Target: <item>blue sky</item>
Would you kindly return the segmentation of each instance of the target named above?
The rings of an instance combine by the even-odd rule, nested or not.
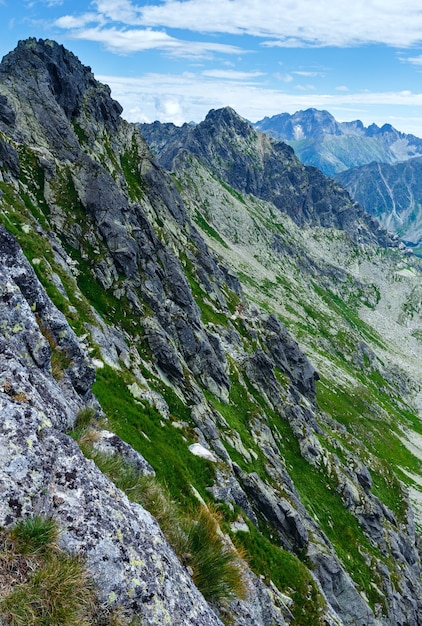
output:
[[[186,121],[201,121],[210,109],[229,105],[252,122],[284,111],[290,113],[311,107],[328,110],[340,121],[362,120],[365,125],[390,123],[398,129],[422,137],[422,3],[418,0],[225,0],[66,0],[0,0],[0,57],[16,47],[17,41],[31,36],[54,39],[74,52],[84,64],[91,67],[97,79],[110,85],[113,97],[124,106],[124,117],[131,121],[169,121],[180,124]]]

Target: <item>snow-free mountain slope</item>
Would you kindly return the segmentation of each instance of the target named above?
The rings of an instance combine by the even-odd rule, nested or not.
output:
[[[316,166],[327,175],[331,176],[350,193],[353,198],[381,223],[383,227],[397,235],[419,255],[420,251],[421,226],[422,218],[421,214],[418,170],[422,153],[422,140],[414,136],[401,133],[388,124],[379,127],[373,124],[365,128],[360,121],[338,123],[328,111],[310,109],[290,115],[286,113],[263,119],[255,124],[255,128],[291,145],[303,163]]]
[[[140,125],[141,132],[164,167],[171,171],[177,159],[189,154],[195,156],[217,177],[242,194],[249,194],[273,204],[281,211],[289,215],[297,225],[332,227],[347,230],[351,236],[362,241],[381,241],[392,246],[392,240],[358,204],[353,202],[345,191],[315,168],[304,166],[297,158],[289,146],[254,130],[250,124],[229,107],[223,109],[210,111],[203,122],[195,126],[187,125],[178,128],[171,124],[161,125],[157,122],[151,125],[145,124]]]
[[[102,611],[87,622],[97,626],[118,623],[257,626],[388,626],[420,623],[422,604],[420,540],[420,455],[421,363],[420,261],[407,255],[337,184],[298,162],[291,149],[256,132],[232,110],[213,111],[197,130],[153,127],[163,155],[169,135],[168,173],[153,155],[137,127],[120,118],[120,106],[73,54],[52,41],[30,39],[19,44],[0,65],[0,400],[1,406],[0,525],[7,533],[19,520],[41,515],[54,520],[60,530],[59,545],[66,553],[80,554],[93,578]],[[5,606],[10,587],[0,589],[0,620],[9,621]],[[26,597],[39,612],[39,597]]]
[[[403,241],[418,255],[422,255],[422,158],[415,158],[399,163],[392,164],[378,163],[373,163],[349,170],[336,176],[336,180],[349,191],[356,200],[387,229],[398,234]]]
[[[349,122],[339,122],[327,111],[312,108],[292,114],[285,113],[265,118],[253,124],[256,129],[292,146],[300,160],[305,164],[316,166],[328,176],[332,176],[347,169],[373,162],[393,163],[422,155],[422,139],[399,131],[387,123],[380,127],[375,124],[365,127],[360,120]]]

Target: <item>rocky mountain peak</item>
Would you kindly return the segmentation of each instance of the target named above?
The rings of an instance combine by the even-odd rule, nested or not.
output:
[[[278,138],[285,140],[299,140],[311,138],[316,139],[321,138],[324,134],[331,135],[343,135],[344,131],[341,126],[329,112],[325,110],[318,110],[314,108],[299,111],[291,115],[285,113],[265,118],[254,125],[256,129],[262,132],[267,132],[277,126]]]
[[[89,87],[95,86],[96,82],[90,68],[81,64],[75,55],[54,41],[31,38],[20,42],[15,50],[4,57],[0,70],[1,74],[8,77],[8,82],[23,76],[33,76],[33,79],[42,90],[49,90],[65,113],[68,119],[74,117],[79,113],[84,94]]]
[[[63,118],[74,121],[83,117],[89,118],[91,123],[100,124],[110,130],[116,130],[120,122],[121,106],[111,98],[109,87],[101,84],[96,81],[89,67],[83,65],[75,55],[54,41],[31,38],[20,42],[15,50],[5,56],[0,65],[0,120],[5,126],[14,125],[20,129],[16,139],[42,145],[49,139],[57,150],[72,152],[77,149],[77,143],[68,128]],[[33,112],[30,116],[26,107],[30,101]],[[34,114],[37,124],[27,125]]]
[[[335,184],[315,168],[304,166],[296,157],[292,148],[283,142],[275,140],[256,130],[232,109],[228,107],[210,111],[204,121],[193,127],[186,125],[180,128],[157,123],[140,125],[141,132],[157,156],[161,164],[168,170],[175,171],[192,155],[213,172],[218,179],[224,180],[240,193],[252,194],[266,201],[270,201],[281,211],[288,214],[298,225],[320,225],[324,227],[338,227],[345,230],[354,237],[358,236],[363,241],[378,240],[388,245],[392,243],[386,233],[380,230],[376,222],[362,211],[339,186]],[[330,118],[329,113],[310,110],[309,114],[312,119],[317,113]]]
[[[231,107],[225,107],[217,110],[213,109],[208,112],[203,123],[203,127],[219,128],[223,128],[231,133],[235,132],[246,137],[254,133],[253,129],[249,122],[242,117]]]

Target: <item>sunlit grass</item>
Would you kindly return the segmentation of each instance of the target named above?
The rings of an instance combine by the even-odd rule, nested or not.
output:
[[[65,554],[56,545],[58,530],[56,525],[51,519],[39,517],[21,519],[10,532],[2,531],[0,538],[0,617],[10,626],[87,626],[94,623],[96,597],[93,583],[82,557]]]

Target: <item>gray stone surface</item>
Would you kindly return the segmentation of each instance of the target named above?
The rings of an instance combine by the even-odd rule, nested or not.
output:
[[[73,424],[79,407],[84,406],[92,378],[92,370],[72,331],[49,300],[13,238],[2,230],[0,274],[0,491],[2,495],[0,509],[0,526],[10,527],[20,518],[40,514],[50,516],[57,521],[60,531],[60,544],[66,551],[83,554],[97,584],[102,600],[111,606],[120,606],[128,616],[139,615],[143,623],[159,626],[166,623],[205,626],[222,624],[200,594],[168,545],[154,519],[141,507],[133,503],[82,454],[77,444],[61,431]],[[65,394],[50,373],[50,349],[37,324],[34,311],[38,309],[46,324],[49,319],[61,333],[69,334],[65,345],[72,345],[74,359],[78,356],[90,374],[82,383],[74,376],[75,385],[67,387]],[[117,452],[145,473],[153,473],[152,469],[141,456],[111,433],[101,431],[97,445],[104,452]],[[30,293],[33,299],[30,307],[26,299]]]

